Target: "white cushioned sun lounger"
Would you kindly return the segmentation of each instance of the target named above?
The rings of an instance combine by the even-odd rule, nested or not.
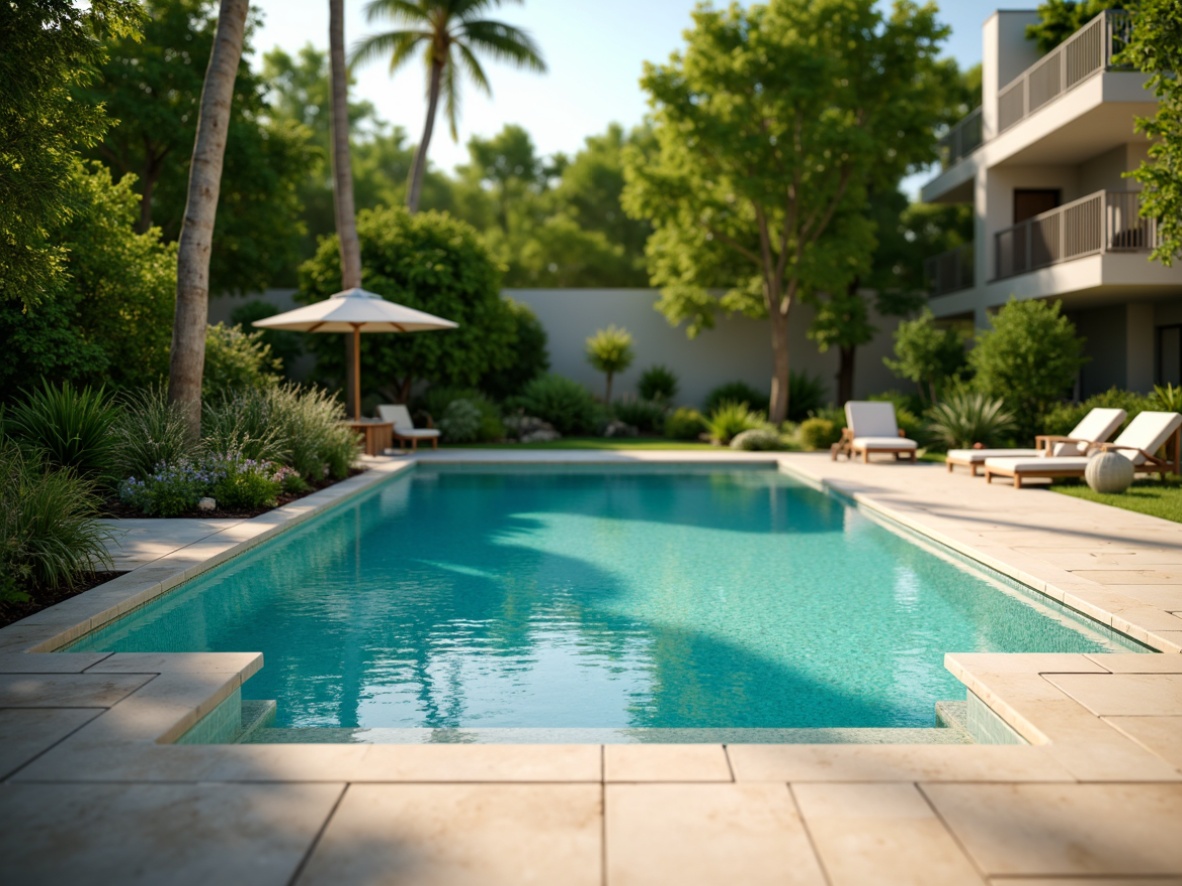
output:
[[[1091,447],[1090,455],[1102,451],[1110,451],[1129,459],[1133,463],[1135,473],[1158,473],[1163,476],[1168,471],[1182,473],[1182,415],[1171,412],[1147,412],[1136,416],[1113,443],[1098,442]],[[1020,488],[1023,480],[1032,478],[1083,477],[1089,459],[1087,455],[1043,458],[1008,457],[1004,458],[987,458],[983,464],[987,483],[995,476],[1011,477],[1015,488]],[[1166,457],[1160,459],[1156,454],[1163,446],[1167,447]]]
[[[946,462],[949,473],[956,465],[967,467],[973,476],[977,476],[979,467],[989,458],[1023,458],[1076,456],[1086,454],[1089,443],[1107,441],[1126,419],[1126,413],[1123,409],[1109,408],[1093,408],[1066,436],[1040,435],[1036,436],[1036,449],[954,449],[947,453]]]
[[[393,426],[392,436],[402,443],[411,442],[413,449],[417,451],[418,440],[431,440],[433,448],[438,449],[438,441],[441,432],[437,429],[416,429],[405,405],[378,405],[378,412],[382,421],[391,422]]]
[[[916,442],[900,435],[897,425],[894,406],[891,402],[848,401],[845,406],[848,427],[843,430],[842,440],[831,448],[831,457],[835,460],[840,453],[852,458],[860,453],[864,462],[868,462],[871,452],[893,453],[897,460],[905,454],[911,461],[915,460],[917,446]]]

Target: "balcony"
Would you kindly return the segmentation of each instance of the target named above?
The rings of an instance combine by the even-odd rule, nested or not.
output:
[[[971,288],[975,285],[974,264],[974,250],[972,244],[966,244],[925,260],[925,272],[930,288],[930,297],[936,297]]]
[[[938,142],[942,170],[948,170],[970,154],[983,143],[982,109],[978,107],[952,127]]]
[[[1113,67],[1113,60],[1128,42],[1131,32],[1131,19],[1126,11],[1108,10],[1099,15],[1001,90],[998,95],[998,132],[1004,132],[1057,97],[1070,90],[1097,72]]]
[[[1099,191],[995,233],[994,281],[1015,276],[1041,268],[1094,254],[1126,252],[1150,252],[1157,244],[1157,226],[1154,220],[1139,217],[1140,195],[1136,192]]]

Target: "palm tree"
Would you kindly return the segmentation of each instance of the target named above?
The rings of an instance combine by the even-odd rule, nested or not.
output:
[[[353,63],[389,56],[391,74],[403,65],[421,45],[428,70],[428,104],[426,122],[412,170],[407,203],[411,213],[417,211],[426,164],[426,157],[432,135],[439,98],[444,95],[452,139],[457,141],[457,117],[459,105],[459,69],[463,70],[486,95],[491,95],[489,82],[476,54],[482,52],[518,67],[544,72],[546,68],[538,48],[526,32],[503,23],[480,18],[488,9],[501,6],[504,0],[371,0],[366,7],[367,22],[388,18],[409,28],[371,35],[354,48]]]
[[[195,142],[190,171],[187,201],[178,246],[176,304],[170,358],[169,401],[179,404],[189,431],[194,437],[200,436],[201,394],[208,312],[209,266],[233,91],[243,47],[249,0],[221,0],[214,43],[203,86]]]

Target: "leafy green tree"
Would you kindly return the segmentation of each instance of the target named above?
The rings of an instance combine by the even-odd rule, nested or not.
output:
[[[771,421],[781,422],[788,412],[789,320],[796,301],[812,292],[842,292],[864,267],[874,245],[873,224],[854,209],[865,205],[868,185],[898,167],[935,158],[930,129],[943,118],[947,69],[935,56],[947,30],[936,21],[935,8],[898,0],[888,18],[877,11],[873,0],[774,0],[763,6],[696,9],[686,49],[661,66],[647,65],[641,83],[651,97],[657,151],[643,161],[631,151],[624,205],[633,216],[650,219],[656,228],[647,245],[649,276],[663,290],[659,306],[671,323],[687,322],[690,335],[710,325],[720,311],[769,319],[774,364],[770,408]]]
[[[478,88],[491,96],[488,79],[478,57],[478,53],[485,53],[500,61],[541,72],[546,70],[537,46],[526,32],[504,23],[480,18],[488,9],[500,6],[504,0],[370,0],[366,7],[367,20],[371,22],[385,17],[410,28],[384,32],[362,39],[354,53],[354,62],[388,58],[391,74],[407,61],[421,48],[427,65],[428,77],[428,105],[425,127],[416,153],[406,203],[412,213],[418,210],[429,147],[439,100],[443,97],[452,139],[457,139],[460,73],[467,73]]]
[[[966,365],[965,343],[964,336],[954,328],[937,326],[932,312],[926,308],[917,318],[900,323],[895,332],[894,344],[895,359],[884,358],[885,365],[899,377],[915,382],[919,388],[921,397],[929,404],[935,403],[945,385],[959,378]]]
[[[303,352],[304,334],[295,332],[271,329],[260,329],[261,341],[281,363],[285,374],[289,374],[291,366]],[[240,327],[246,331],[254,331],[252,324],[256,321],[279,314],[280,310],[270,303],[256,299],[244,303],[232,311],[230,317],[230,325]]]
[[[1124,9],[1128,4],[1123,0],[1044,0],[1037,9],[1040,19],[1038,23],[1026,27],[1026,38],[1035,40],[1041,53],[1049,52],[1106,9]],[[1166,4],[1175,9],[1176,5],[1167,0]]]
[[[519,395],[530,382],[546,373],[549,368],[546,330],[531,309],[525,304],[503,297],[503,302],[515,326],[513,335],[514,343],[512,361],[486,373],[479,385],[482,391],[496,400],[502,400]]]
[[[104,37],[137,38],[141,12],[138,4],[129,0],[96,0],[84,5],[64,0],[23,0],[0,4],[0,77],[5,93],[0,105],[0,301],[14,300],[31,307],[41,301],[65,275],[66,248],[53,236],[86,202],[86,194],[76,189],[75,161],[79,152],[99,142],[110,121],[100,106],[73,100],[72,91],[89,83],[105,55]]]
[[[434,211],[411,215],[405,209],[389,208],[359,212],[357,223],[362,252],[362,286],[396,302],[458,322],[458,329],[439,332],[361,336],[362,381],[373,389],[389,386],[401,403],[406,401],[416,380],[461,387],[476,386],[485,375],[513,366],[516,324],[510,310],[499,297],[500,281],[496,265],[471,227]],[[315,256],[301,267],[299,302],[309,304],[327,297],[340,288],[340,260],[335,237],[323,239]],[[317,370],[326,380],[341,384],[345,378],[344,351],[340,336],[310,335],[304,344],[318,356]]]
[[[38,302],[26,307],[17,300],[0,300],[0,341],[4,342],[4,359],[0,361],[0,388],[5,399],[14,396],[21,387],[41,379],[127,390],[147,385],[166,375],[175,293],[176,245],[161,243],[157,228],[141,235],[135,231],[139,202],[129,178],[113,184],[109,171],[97,164],[84,165],[75,159],[67,175],[75,206],[68,219],[58,221],[46,231],[69,258],[64,275],[52,277]]]
[[[1150,76],[1147,86],[1155,92],[1159,108],[1154,116],[1137,120],[1137,129],[1150,137],[1149,157],[1132,175],[1142,186],[1141,215],[1156,220],[1159,241],[1150,257],[1169,267],[1182,252],[1182,85],[1176,72],[1182,71],[1182,13],[1176,0],[1142,0],[1136,8],[1132,38],[1122,58]]]
[[[634,361],[635,355],[632,335],[626,330],[613,325],[598,331],[586,340],[586,355],[589,363],[598,371],[605,373],[606,380],[604,402],[610,404],[613,377],[617,373],[625,371]]]
[[[192,146],[195,139],[201,91],[217,27],[218,4],[209,0],[147,0],[142,41],[128,36],[113,40],[98,79],[79,94],[86,102],[102,102],[117,122],[90,154],[108,165],[116,176],[135,173],[141,200],[139,225],[141,232],[158,224],[167,240],[179,239],[186,204]],[[263,79],[250,68],[250,34],[259,24],[256,16],[249,19],[242,56],[237,70],[224,162],[224,178],[211,258],[210,285],[213,292],[250,292],[293,280],[292,269],[298,260],[301,241],[300,187],[315,156],[308,130],[285,117],[272,116]]]
[[[969,365],[975,371],[974,386],[988,395],[1002,398],[1016,418],[1021,438],[1031,438],[1038,433],[1049,410],[1069,393],[1080,369],[1086,361],[1083,352],[1084,341],[1077,334],[1072,322],[1061,314],[1061,303],[1038,300],[1017,301],[1012,299],[992,319],[992,328],[978,334],[976,345],[969,355]]]

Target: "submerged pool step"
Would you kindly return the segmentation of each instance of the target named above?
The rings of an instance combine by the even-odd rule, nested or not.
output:
[[[971,744],[973,739],[962,728],[951,725],[931,728],[829,729],[471,729],[353,729],[331,728],[266,728],[255,730],[246,741],[250,743],[346,743],[401,744],[453,743],[504,744],[622,744],[626,743],[797,744]]]

